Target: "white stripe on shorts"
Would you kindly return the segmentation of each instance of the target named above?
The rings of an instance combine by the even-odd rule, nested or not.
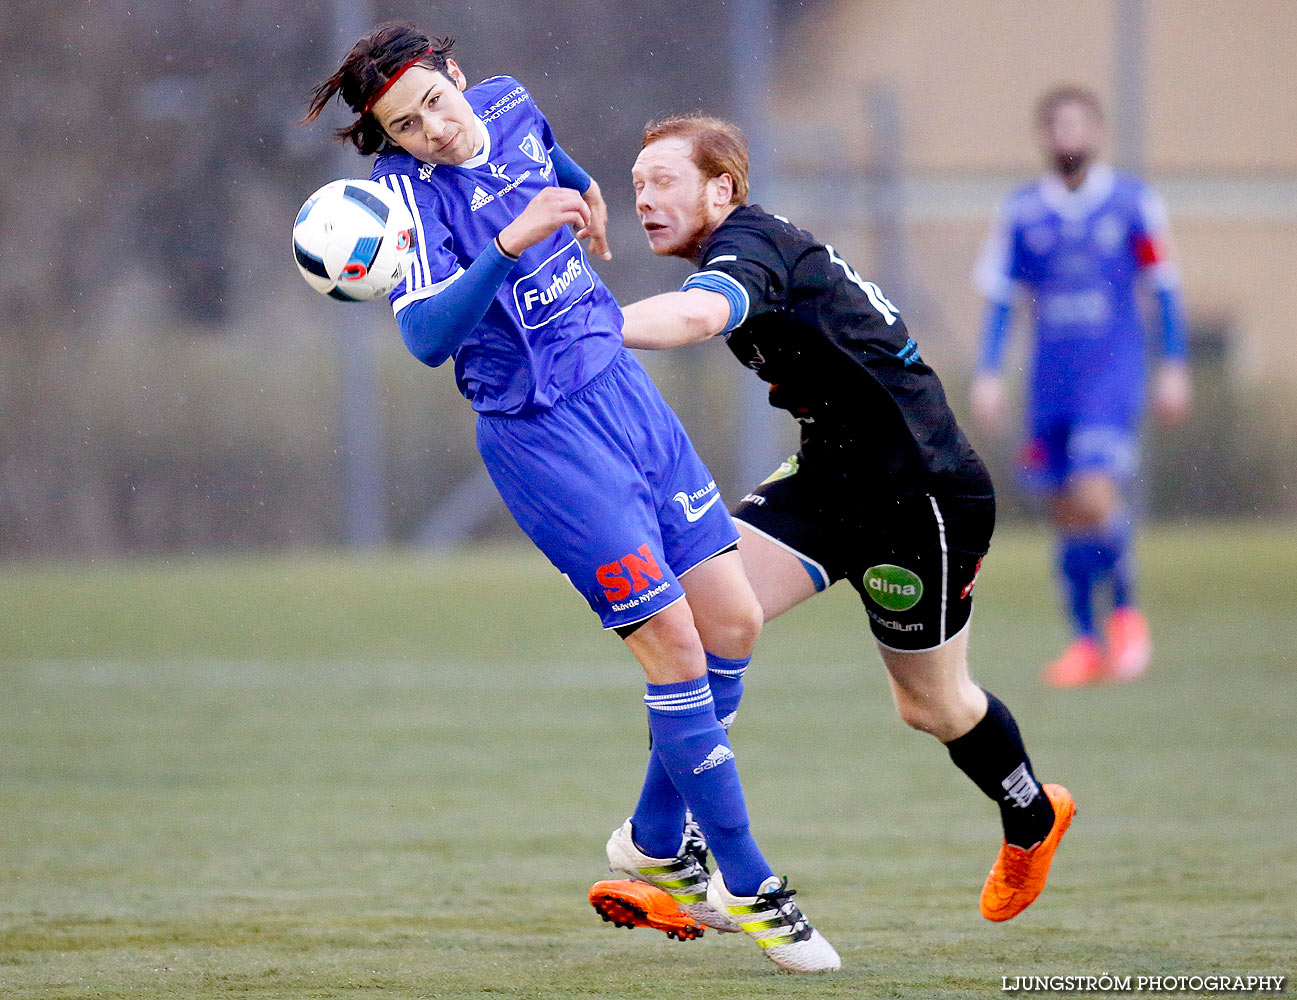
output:
[[[939,644],[943,644],[946,640],[946,617],[948,593],[948,553],[944,520],[935,497],[928,495],[938,528],[939,540],[942,556],[941,595],[939,634]]]

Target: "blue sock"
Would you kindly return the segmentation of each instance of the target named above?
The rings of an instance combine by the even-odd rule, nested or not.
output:
[[[1103,528],[1102,545],[1106,572],[1111,580],[1114,609],[1132,606],[1134,602],[1134,586],[1135,564],[1133,545],[1133,521],[1129,510],[1123,509],[1117,512]]]
[[[1098,538],[1089,534],[1079,535],[1064,535],[1060,540],[1058,566],[1061,574],[1068,613],[1074,630],[1078,637],[1093,638],[1097,635],[1095,623],[1093,595],[1095,581],[1101,570],[1103,558]]]
[[[650,856],[660,858],[675,857],[680,849],[685,809],[684,802],[653,747],[639,800],[632,818],[633,839],[639,849]],[[742,677],[751,658],[727,659],[707,652],[710,686],[714,702],[714,711],[723,728],[727,731],[739,706],[743,691]]]
[[[686,806],[669,775],[660,757],[657,741],[654,736],[645,778],[637,804],[631,817],[633,842],[639,850],[652,858],[675,858],[681,849]]]
[[[736,895],[755,895],[762,882],[774,874],[751,835],[747,810],[735,760],[724,729],[717,720],[707,677],[666,685],[648,684],[646,699],[654,751],[704,833],[729,890]],[[675,828],[678,847],[680,826],[678,820]]]
[[[733,659],[721,657],[707,651],[706,656],[709,681],[714,701],[716,718],[728,733],[740,704],[744,688],[742,678],[751,660],[751,656]]]

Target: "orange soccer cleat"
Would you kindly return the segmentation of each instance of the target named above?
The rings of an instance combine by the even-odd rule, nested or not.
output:
[[[1139,678],[1148,668],[1151,658],[1151,640],[1149,627],[1146,617],[1132,606],[1115,609],[1105,623],[1105,637],[1108,653],[1104,674],[1105,678],[1114,681],[1130,681]]]
[[[1057,659],[1050,664],[1043,673],[1043,679],[1048,686],[1059,688],[1073,688],[1105,680],[1105,665],[1101,649],[1093,638],[1081,637],[1072,642]]]
[[[1010,919],[1023,911],[1039,896],[1045,885],[1053,858],[1061,839],[1071,823],[1076,811],[1075,801],[1066,788],[1056,784],[1044,784],[1042,789],[1049,799],[1055,813],[1054,824],[1045,839],[1031,848],[1023,849],[1003,842],[998,856],[985,882],[980,899],[981,914],[987,919],[998,922]]]
[[[627,880],[603,880],[594,884],[588,893],[589,902],[605,921],[624,928],[646,927],[663,931],[669,937],[683,941],[703,937],[704,927],[687,914],[681,911],[675,900],[664,891],[646,882]]]

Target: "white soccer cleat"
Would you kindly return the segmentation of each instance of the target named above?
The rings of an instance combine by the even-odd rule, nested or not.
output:
[[[651,884],[670,895],[682,911],[701,924],[722,932],[737,932],[741,929],[738,924],[709,902],[708,886],[710,877],[706,869],[693,854],[684,853],[677,858],[657,859],[643,854],[635,845],[632,838],[632,825],[629,819],[609,837],[606,847],[609,865],[612,870],[622,872],[631,878]]]
[[[791,898],[795,891],[786,888],[786,880],[773,876],[763,882],[757,896],[741,897],[731,895],[725,886],[721,872],[711,875],[707,898],[716,909],[731,916],[758,943],[766,956],[784,971],[807,973],[834,971],[841,969],[840,957],[834,948],[806,919]]]

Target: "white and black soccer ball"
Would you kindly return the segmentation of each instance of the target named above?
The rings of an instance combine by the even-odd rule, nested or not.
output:
[[[416,236],[413,217],[398,196],[385,186],[368,180],[342,179],[325,184],[305,201],[293,226],[293,252],[299,271],[311,288],[341,301],[362,301],[386,294],[404,279],[411,265]]]

